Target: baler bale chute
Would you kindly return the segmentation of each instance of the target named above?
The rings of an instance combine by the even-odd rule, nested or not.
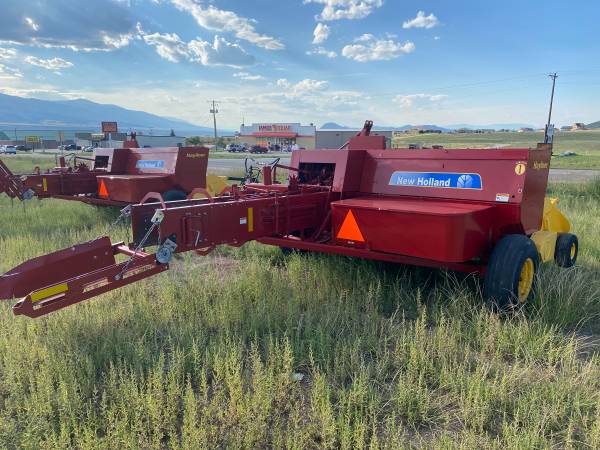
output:
[[[35,197],[39,199],[52,198],[77,201],[100,206],[123,206],[138,202],[149,192],[160,192],[168,200],[183,200],[195,188],[205,188],[214,195],[219,194],[227,185],[226,178],[207,174],[208,155],[209,149],[202,147],[174,147],[172,148],[97,148],[93,158],[74,155],[70,155],[70,161],[64,156],[59,157],[57,166],[44,172],[37,167],[33,173],[14,175],[0,159],[0,194],[4,192],[10,197],[25,200]]]
[[[569,222],[558,209],[554,200],[545,200],[552,144],[540,144],[535,148],[470,149],[386,149],[385,137],[369,135],[373,122],[366,122],[364,129],[341,150],[302,150],[293,152],[290,166],[268,165],[263,167],[262,183],[250,182],[241,187],[233,186],[225,196],[167,202],[159,193],[148,194],[146,202],[131,206],[132,242],[112,244],[108,236],[28,261],[0,277],[0,296],[4,298],[22,297],[13,308],[15,314],[37,317],[167,270],[173,254],[193,251],[204,256],[220,245],[240,246],[250,241],[287,248],[474,273],[484,278],[484,296],[503,310],[517,307],[531,298],[540,263],[552,260],[565,267],[575,264],[578,251],[577,237],[569,233]],[[288,169],[289,184],[276,184],[276,169]],[[40,277],[40,266],[62,268]],[[114,255],[126,255],[127,261],[116,262]],[[146,250],[156,245],[155,254]]]

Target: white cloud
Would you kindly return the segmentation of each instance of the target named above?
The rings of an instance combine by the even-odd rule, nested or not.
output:
[[[354,42],[365,42],[376,39],[375,38],[374,34],[366,33],[354,39]]]
[[[56,71],[60,69],[65,69],[73,67],[73,63],[58,57],[53,58],[49,59],[44,59],[33,56],[28,56],[23,60],[28,64],[50,70]]]
[[[308,79],[304,79],[295,84],[290,82],[287,78],[283,78],[278,80],[277,81],[277,86],[285,89],[292,92],[297,93],[308,93],[316,91],[320,91],[328,88],[328,82],[319,80]]]
[[[421,94],[397,95],[393,98],[393,102],[398,104],[402,107],[405,108],[416,107],[414,106],[421,107],[437,103],[447,98],[447,95],[437,94],[433,95],[420,93]]]
[[[330,28],[327,24],[318,23],[315,28],[313,32],[313,44],[320,44],[326,41],[330,34]]]
[[[33,19],[29,17],[25,17],[24,19],[26,24],[34,31],[38,31],[39,30],[39,26]]]
[[[0,79],[5,81],[10,80],[16,80],[22,78],[22,74],[19,70],[15,68],[9,67],[3,64],[0,64]]]
[[[261,75],[253,74],[251,74],[247,72],[238,72],[233,74],[233,77],[248,81],[255,81],[262,80],[266,79]]]
[[[318,55],[325,56],[329,58],[333,58],[337,57],[337,53],[334,51],[328,50],[322,47],[317,47],[316,49],[310,50],[305,53],[308,55]]]
[[[424,11],[418,11],[417,16],[413,19],[410,20],[403,23],[403,29],[418,28],[424,28],[429,29],[439,25],[439,21],[437,17],[432,13],[430,15],[426,16]]]
[[[16,49],[12,48],[4,48],[0,47],[0,60],[5,60],[12,59],[16,57],[17,53]]]
[[[249,54],[238,44],[229,42],[225,39],[215,35],[213,42],[198,40],[191,41],[188,46],[192,54],[191,61],[197,61],[205,65],[221,65],[233,67],[237,67],[248,66],[254,64],[255,58]]]
[[[440,36],[434,36],[434,40],[440,40],[441,39]]]
[[[194,17],[199,26],[208,30],[222,32],[228,32],[232,33],[238,38],[249,42],[263,48],[270,50],[279,50],[284,48],[283,42],[271,36],[259,34],[255,28],[255,20],[239,16],[233,11],[222,10],[217,8],[212,5],[205,7],[194,0],[170,0],[177,8],[190,14]]]
[[[330,21],[344,19],[361,19],[371,14],[373,10],[382,6],[383,4],[383,0],[304,0],[305,4],[310,3],[323,4],[323,11],[317,16],[318,20]]]
[[[174,63],[184,60],[192,62],[198,62],[206,66],[220,65],[234,67],[240,67],[254,64],[255,60],[253,56],[249,54],[238,44],[229,42],[225,39],[215,35],[212,43],[207,41],[199,40],[193,40],[187,43],[181,40],[177,33],[154,34],[144,34],[143,39],[148,45],[155,46],[157,53],[163,58]]]
[[[342,50],[342,55],[347,58],[360,62],[387,60],[395,59],[403,54],[407,54],[413,52],[416,48],[413,42],[409,41],[402,43],[397,42],[391,39],[376,39],[372,34],[365,34],[354,40],[359,43],[344,46]]]
[[[67,48],[75,51],[114,50],[129,44],[135,32],[135,22],[133,18],[132,10],[127,3],[119,0],[87,0],[83,2],[74,2],[70,0],[35,1],[11,0],[2,0],[2,13],[0,17],[0,42],[49,48]]]
[[[167,33],[163,34],[157,33],[146,34],[142,37],[145,43],[151,46],[155,46],[158,54],[165,59],[172,62],[178,62],[182,59],[189,59],[190,55],[187,43],[182,41],[176,33]]]

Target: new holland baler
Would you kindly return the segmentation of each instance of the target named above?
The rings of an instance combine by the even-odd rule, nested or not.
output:
[[[174,147],[172,148],[124,148],[96,149],[94,158],[74,156],[70,165],[66,164],[64,156],[60,158],[58,166],[43,173],[38,167],[33,173],[14,175],[0,159],[0,193],[6,193],[9,197],[25,200],[35,197],[40,198],[54,198],[77,201],[95,205],[108,206],[123,206],[138,202],[149,192],[160,192],[166,200],[183,200],[195,188],[205,188],[214,194],[220,193],[226,186],[225,178],[207,174],[208,155],[209,149],[202,147]],[[91,162],[91,168],[86,164],[86,160]]]
[[[569,233],[569,224],[552,199],[545,199],[552,144],[540,144],[535,148],[469,149],[385,149],[385,137],[370,135],[371,122],[367,122],[363,130],[341,150],[305,150],[293,152],[290,166],[264,166],[262,183],[248,183],[241,187],[234,186],[225,196],[167,202],[157,193],[150,194],[140,203],[131,207],[133,240],[130,244],[112,243],[107,236],[27,261],[0,277],[0,299],[20,298],[13,308],[14,313],[37,317],[165,271],[174,254],[192,251],[205,256],[219,245],[240,246],[249,241],[295,249],[446,269],[477,274],[484,278],[484,296],[503,310],[517,307],[531,297],[540,263],[553,260],[562,267],[572,266],[577,258],[578,244],[576,236]],[[277,168],[289,171],[289,184],[275,184]],[[117,262],[115,255],[125,255],[126,261]],[[156,245],[155,254],[145,250]]]

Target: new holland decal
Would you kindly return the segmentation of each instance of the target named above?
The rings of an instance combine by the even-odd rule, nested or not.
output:
[[[163,169],[165,164],[163,160],[139,160],[136,164],[136,168],[141,169]]]
[[[469,189],[482,190],[482,185],[481,175],[474,173],[456,173],[434,172],[413,172],[395,171],[390,178],[389,185],[396,186],[435,188],[460,189]]]

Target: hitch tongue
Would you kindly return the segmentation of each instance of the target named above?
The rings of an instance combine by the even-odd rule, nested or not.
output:
[[[4,274],[0,276],[0,299],[11,299],[17,297],[23,297],[31,292],[47,286],[56,284],[66,277],[70,278],[114,264],[115,260],[111,242],[107,236],[98,239],[80,244],[28,260]]]
[[[14,315],[25,315],[33,318],[41,316],[159,273],[168,269],[169,265],[158,263],[154,255],[139,251],[135,253],[123,243],[112,244],[107,236],[99,239],[81,244],[30,260],[13,269],[0,277],[0,298],[24,297],[13,306]],[[120,254],[130,257],[128,261],[116,263],[115,254]]]

